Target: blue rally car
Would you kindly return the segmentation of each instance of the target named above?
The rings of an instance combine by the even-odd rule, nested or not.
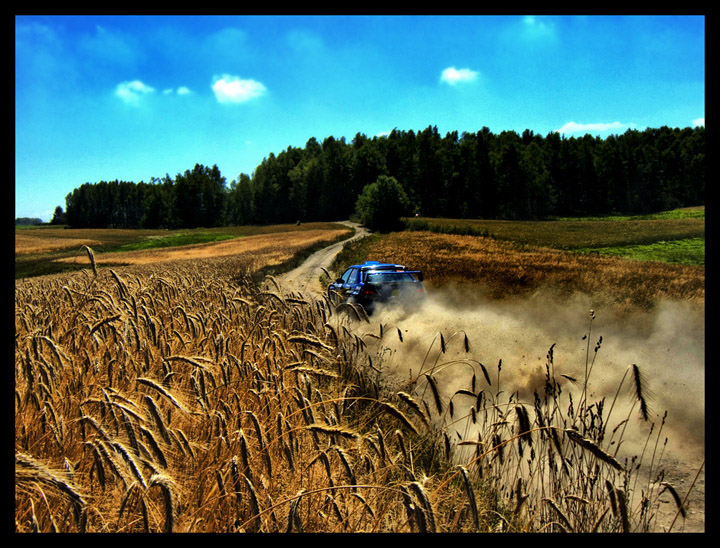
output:
[[[343,275],[328,287],[328,296],[331,302],[336,305],[346,302],[362,305],[370,315],[378,303],[405,303],[412,304],[422,299],[425,295],[422,272],[409,270],[405,265],[368,261],[362,264],[350,266]]]

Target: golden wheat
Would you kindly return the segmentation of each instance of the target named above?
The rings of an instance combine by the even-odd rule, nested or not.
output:
[[[384,385],[380,376],[385,328],[374,329],[359,307],[331,308],[326,301],[286,294],[274,278],[264,290],[250,281],[253,268],[246,258],[223,258],[109,269],[97,264],[92,275],[81,273],[16,282],[15,357],[16,531],[106,532],[363,531],[450,531],[539,530],[551,520],[567,529],[617,531],[641,527],[630,503],[633,491],[606,488],[633,472],[608,452],[600,406],[588,405],[569,413],[565,392],[550,390],[528,403],[498,385],[481,362],[471,359],[475,348],[461,331],[463,360],[451,359],[453,337],[438,336],[437,362],[413,365],[420,373],[402,388]],[[640,374],[634,374],[638,401],[648,398]]]

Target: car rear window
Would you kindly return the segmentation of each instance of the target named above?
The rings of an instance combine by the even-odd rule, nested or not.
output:
[[[371,283],[382,283],[405,282],[412,282],[416,279],[410,273],[404,272],[371,272],[366,275],[366,282]]]

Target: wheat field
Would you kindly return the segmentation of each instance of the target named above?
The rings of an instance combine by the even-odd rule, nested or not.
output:
[[[245,256],[228,256],[111,269],[95,263],[91,248],[86,249],[93,268],[76,273],[18,280],[15,289],[15,532],[356,532],[653,531],[660,493],[675,492],[658,467],[662,450],[662,418],[635,415],[645,408],[640,370],[630,370],[620,383],[636,387],[628,402],[594,402],[554,372],[553,348],[548,349],[545,382],[530,400],[500,389],[501,363],[489,365],[473,359],[467,334],[429,340],[426,358],[413,366],[414,376],[390,382],[384,371],[385,343],[404,344],[401,329],[370,322],[361,309],[350,306],[333,309],[328,302],[286,291],[270,277],[260,287],[251,281],[258,267]],[[623,460],[612,452],[629,420],[646,425],[651,480],[638,482],[636,461]],[[453,370],[454,383],[445,385],[442,373]],[[461,356],[448,352],[453,344]],[[685,511],[678,497],[678,514]]]
[[[223,262],[198,260],[125,272],[101,269],[71,276],[21,281],[16,285],[16,530],[21,531],[197,531],[356,530],[392,528],[409,493],[378,480],[394,468],[386,460],[393,457],[404,433],[414,430],[413,422],[389,401],[379,399],[374,382],[352,367],[362,342],[334,321],[324,303],[308,302],[273,291],[252,291],[249,280],[230,286],[223,275],[249,269],[232,259]],[[401,503],[388,509],[385,500],[394,498]],[[354,380],[353,384],[335,382],[340,377]],[[389,431],[379,429],[378,418]]]
[[[391,255],[396,262],[421,267],[431,287],[456,287],[464,289],[464,298],[472,298],[473,292],[480,299],[506,299],[515,297],[524,298],[538,291],[552,292],[562,299],[572,294],[583,293],[593,296],[597,304],[647,308],[664,299],[678,300],[700,305],[705,303],[705,268],[701,266],[689,266],[647,261],[632,261],[610,256],[570,253],[551,248],[525,245],[485,237],[417,232],[395,232],[373,242],[366,248],[364,258],[375,261]]]

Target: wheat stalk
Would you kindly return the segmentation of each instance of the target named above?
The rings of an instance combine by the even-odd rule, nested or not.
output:
[[[553,509],[560,519],[562,523],[567,530],[573,531],[573,527],[568,518],[563,512],[557,505],[554,500],[550,498],[547,498],[543,500]]]
[[[352,439],[357,439],[360,437],[358,433],[345,427],[316,423],[306,425],[306,429],[312,432],[317,432],[332,436],[338,435],[345,438]]]
[[[442,415],[443,407],[436,381],[435,381],[434,377],[430,374],[425,374],[432,393],[436,408],[439,415]]]
[[[93,272],[95,278],[97,278],[98,274],[96,265],[95,256],[93,250],[88,246],[86,245],[81,246],[86,250],[88,257],[90,261]]]
[[[150,395],[145,395],[144,399],[147,408],[154,422],[156,427],[167,444],[171,445],[172,442],[168,430],[165,425],[156,403]]]
[[[427,529],[427,532],[436,533],[436,525],[434,512],[430,501],[423,487],[420,482],[414,481],[409,484],[410,489],[412,490],[421,504],[419,506],[423,521]]]
[[[86,502],[76,487],[59,473],[52,470],[29,455],[20,452],[16,452],[15,457],[15,480],[18,485],[25,485],[35,483],[51,486],[69,499],[74,504],[85,506]]]
[[[645,394],[646,392],[644,380],[637,365],[636,364],[632,364],[633,377],[636,397],[640,404],[640,409],[643,420],[648,421],[649,419],[649,412]]]
[[[473,519],[473,524],[476,530],[479,529],[479,513],[474,490],[471,483],[467,469],[463,466],[458,466],[463,479],[463,483],[470,507]]]
[[[155,486],[159,487],[162,493],[165,513],[165,521],[163,531],[165,533],[172,533],[174,525],[174,514],[173,495],[172,490],[174,486],[174,483],[170,477],[160,474],[153,474],[149,480],[149,487],[151,488]]]
[[[418,402],[409,394],[405,392],[400,391],[396,393],[399,398],[415,411],[415,412],[428,427],[429,425],[429,421],[422,408]]]
[[[188,412],[184,405],[183,405],[162,386],[155,381],[148,378],[139,377],[135,380],[139,383],[152,388],[171,402],[175,407],[184,412],[188,414]]]
[[[418,430],[412,422],[396,407],[392,403],[380,401],[379,404],[391,415],[396,418],[414,434],[419,434]]]
[[[686,512],[685,507],[681,498],[673,486],[668,482],[661,482],[662,488],[660,494],[667,490],[671,494],[681,516],[684,518],[686,517]]]
[[[604,451],[595,443],[593,441],[583,437],[578,433],[571,429],[565,429],[564,431],[571,440],[583,448],[587,450],[599,459],[608,464],[619,471],[624,471],[624,468],[615,458]]]

